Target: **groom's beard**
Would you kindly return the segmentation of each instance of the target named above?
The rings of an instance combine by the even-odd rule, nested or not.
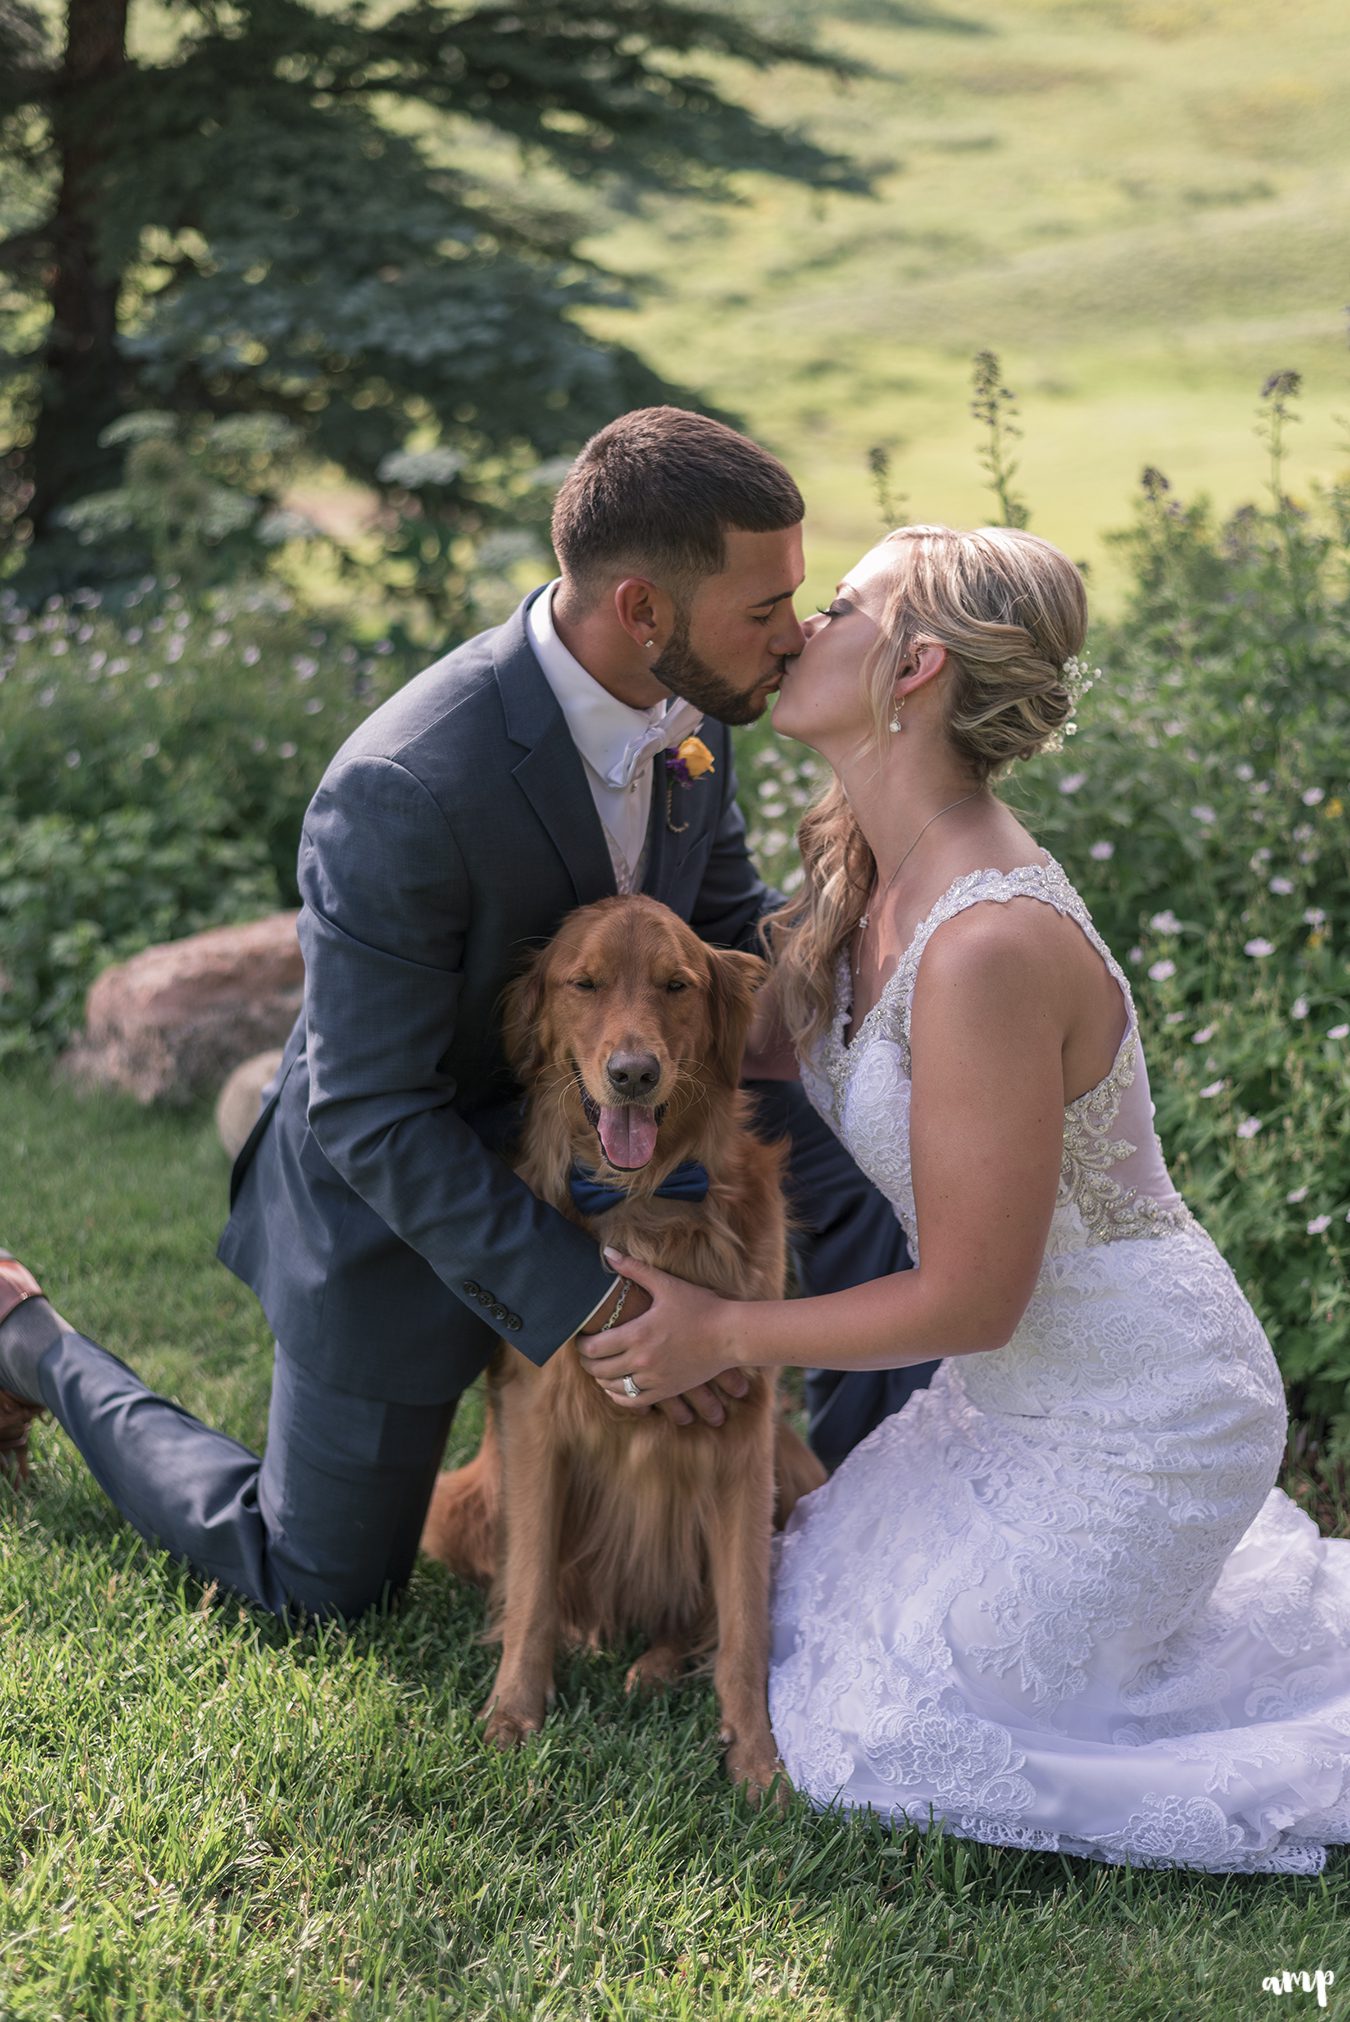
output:
[[[763,714],[768,699],[757,689],[747,694],[728,683],[692,649],[687,616],[678,612],[673,632],[659,659],[652,663],[650,671],[675,695],[690,702],[718,721],[728,725],[756,722]]]

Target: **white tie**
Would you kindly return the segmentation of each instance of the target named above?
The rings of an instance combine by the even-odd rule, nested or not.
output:
[[[629,742],[619,759],[604,775],[607,784],[617,789],[626,788],[641,769],[652,761],[657,752],[672,747],[696,731],[703,719],[703,712],[687,700],[679,700],[667,709],[666,714]]]

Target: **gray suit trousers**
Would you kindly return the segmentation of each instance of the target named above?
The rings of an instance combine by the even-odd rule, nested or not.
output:
[[[423,1520],[454,1413],[455,1402],[412,1405],[349,1395],[302,1370],[277,1346],[264,1459],[151,1390],[120,1360],[79,1334],[65,1330],[38,1366],[42,1400],[67,1431],[106,1494],[144,1538],[190,1564],[199,1575],[280,1616],[354,1617],[406,1583],[414,1562]]]

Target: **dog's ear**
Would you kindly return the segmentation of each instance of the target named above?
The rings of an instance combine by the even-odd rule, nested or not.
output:
[[[711,972],[711,1001],[712,1039],[710,1058],[716,1074],[725,1086],[733,1088],[738,1084],[745,1045],[754,1010],[754,995],[768,974],[768,963],[761,957],[750,953],[707,949]]]
[[[522,974],[509,985],[502,998],[503,1014],[502,1037],[503,1051],[516,1078],[523,1086],[533,1081],[545,1065],[547,1057],[547,1039],[543,1028],[548,948],[535,953]]]

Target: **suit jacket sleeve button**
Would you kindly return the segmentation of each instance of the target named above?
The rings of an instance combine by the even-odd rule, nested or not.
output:
[[[470,1297],[476,1298],[479,1294],[480,1288],[475,1282],[470,1280],[463,1283],[462,1289],[464,1293]]]
[[[506,1323],[510,1331],[520,1331],[523,1324],[520,1316],[513,1314],[509,1314]]]
[[[491,1309],[492,1317],[499,1322],[505,1322],[508,1317],[507,1309],[502,1305],[498,1303],[493,1305]]]

